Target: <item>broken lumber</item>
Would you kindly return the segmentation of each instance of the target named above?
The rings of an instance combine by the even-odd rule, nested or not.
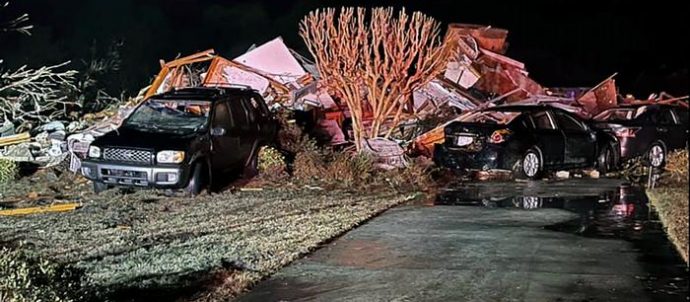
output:
[[[6,146],[27,142],[30,140],[30,135],[27,131],[23,133],[2,137],[0,139],[0,147],[5,146]]]
[[[80,207],[81,207],[81,203],[63,203],[59,204],[54,204],[46,206],[31,207],[14,209],[0,210],[0,216],[11,216],[26,215],[42,213],[59,212],[66,212],[75,210]]]

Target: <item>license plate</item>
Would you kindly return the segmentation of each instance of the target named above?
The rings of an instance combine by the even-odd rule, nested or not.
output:
[[[465,146],[470,144],[473,142],[473,138],[469,136],[458,136],[456,140],[456,145],[461,146]]]

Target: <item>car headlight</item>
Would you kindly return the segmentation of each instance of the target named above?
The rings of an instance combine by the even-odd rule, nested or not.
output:
[[[88,150],[88,157],[91,158],[100,158],[101,156],[101,148],[100,148],[96,146],[90,146]]]
[[[164,151],[161,151],[157,153],[156,157],[156,161],[159,163],[181,163],[184,159],[184,155],[186,154],[182,151],[173,151],[168,150]]]

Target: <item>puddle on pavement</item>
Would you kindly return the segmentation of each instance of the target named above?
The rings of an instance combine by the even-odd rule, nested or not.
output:
[[[637,260],[647,274],[636,277],[655,301],[688,301],[688,274],[687,267],[665,235],[663,228],[645,193],[644,188],[623,184],[616,187],[576,186],[571,190],[566,186],[541,183],[532,185],[538,188],[525,189],[531,185],[516,186],[498,183],[458,185],[440,192],[435,198],[434,206],[477,206],[491,208],[510,208],[518,211],[551,208],[563,209],[578,214],[578,218],[567,222],[544,227],[549,230],[572,233],[587,237],[625,240],[632,243],[639,254]]]

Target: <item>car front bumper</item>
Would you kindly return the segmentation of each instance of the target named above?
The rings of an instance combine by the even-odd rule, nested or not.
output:
[[[178,188],[183,187],[186,183],[187,174],[185,170],[180,167],[139,166],[126,164],[90,161],[83,161],[81,167],[80,172],[88,179],[101,182],[105,184],[117,186],[143,187],[166,188]]]

